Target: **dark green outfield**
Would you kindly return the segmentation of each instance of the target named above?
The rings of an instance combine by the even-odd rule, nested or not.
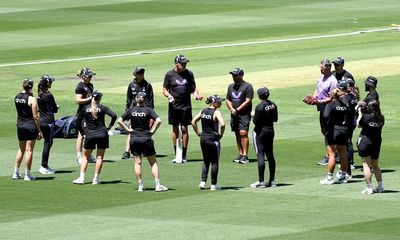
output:
[[[398,239],[400,218],[399,151],[400,113],[398,109],[400,68],[400,31],[394,29],[380,32],[328,38],[221,48],[210,48],[87,60],[77,58],[238,43],[330,35],[365,30],[390,28],[392,23],[400,24],[400,2],[396,0],[336,1],[323,2],[314,0],[251,1],[138,1],[120,0],[58,1],[2,0],[0,6],[0,169],[0,239],[294,239]],[[132,161],[120,160],[125,144],[125,136],[112,136],[101,178],[103,185],[91,186],[94,166],[90,164],[87,176],[87,184],[80,186],[73,185],[71,181],[79,175],[79,169],[75,162],[75,140],[56,139],[50,157],[50,166],[58,170],[54,176],[42,176],[38,172],[43,141],[37,141],[34,154],[33,174],[39,178],[36,182],[15,181],[11,179],[17,145],[13,99],[24,78],[30,77],[37,81],[43,73],[56,76],[52,91],[60,107],[58,117],[75,114],[74,89],[78,80],[75,76],[76,71],[86,65],[98,73],[93,81],[95,88],[104,91],[103,103],[121,115],[124,109],[126,88],[131,78],[131,70],[136,64],[146,67],[146,77],[153,85],[156,97],[156,110],[164,123],[154,137],[160,165],[162,183],[171,189],[165,193],[155,193],[148,164],[144,161],[143,167],[145,184],[148,190],[141,194],[136,191]],[[236,153],[235,139],[228,126],[226,134],[222,141],[219,181],[223,188],[221,192],[198,191],[202,158],[198,139],[190,131],[189,164],[175,166],[169,162],[172,158],[171,130],[167,123],[166,99],[161,95],[163,78],[166,71],[173,67],[173,57],[178,53],[183,53],[191,60],[187,67],[193,70],[202,95],[219,94],[224,96],[231,79],[228,73],[233,67],[242,66],[246,72],[245,78],[256,88],[266,85],[271,88],[271,99],[279,105],[279,121],[276,125],[275,153],[277,161],[277,189],[253,190],[248,185],[257,179],[257,165],[253,149],[250,145],[250,164],[238,165],[231,162]],[[356,157],[357,168],[349,185],[320,186],[319,181],[326,173],[326,168],[315,164],[323,155],[323,144],[318,125],[318,112],[300,102],[303,96],[313,91],[315,82],[319,75],[318,62],[324,58],[332,59],[342,55],[346,60],[346,68],[351,71],[360,85],[369,74],[379,78],[378,90],[382,101],[382,110],[386,118],[381,156],[385,193],[365,196],[360,193],[364,186],[360,160]],[[65,62],[33,65],[29,62],[76,59]],[[194,114],[206,105],[202,102],[193,102]],[[221,110],[228,124],[230,118],[224,105]],[[26,65],[10,66],[22,63]]]

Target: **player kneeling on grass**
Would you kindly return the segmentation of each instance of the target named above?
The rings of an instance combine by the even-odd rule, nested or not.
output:
[[[84,152],[81,165],[80,166],[80,177],[72,181],[75,184],[84,184],[85,179],[85,175],[87,168],[89,159],[93,150],[97,147],[96,159],[95,174],[92,183],[94,185],[100,184],[99,175],[102,168],[105,151],[109,146],[109,139],[108,130],[110,130],[114,124],[117,118],[117,115],[107,107],[100,104],[101,99],[103,95],[100,91],[93,91],[92,96],[91,105],[86,105],[80,112],[78,116],[78,122],[82,121],[82,120],[86,122],[86,134],[84,142]],[[105,115],[111,116],[111,121],[108,127],[105,126]],[[83,137],[84,134],[81,126],[82,125],[78,125],[78,128]]]
[[[381,113],[378,101],[374,100],[370,102],[369,101],[368,105],[363,107],[363,104],[359,105],[357,110],[358,112],[357,126],[362,129],[357,143],[359,156],[362,158],[363,166],[363,171],[365,179],[366,184],[366,188],[361,193],[367,194],[371,194],[374,192],[380,193],[384,191],[382,180],[382,174],[378,164],[379,157],[382,140],[381,133],[382,135],[382,129],[384,125],[384,117]],[[378,186],[374,191],[372,185],[372,178],[371,169],[373,170],[376,179],[378,183]]]
[[[274,122],[278,122],[278,112],[276,104],[268,99],[270,94],[268,88],[263,87],[259,89],[258,88],[257,93],[261,102],[255,107],[253,122],[255,125],[253,133],[253,142],[258,161],[258,172],[259,180],[250,185],[250,187],[255,188],[276,187],[275,176],[276,163],[273,152],[274,130]],[[269,180],[266,184],[264,181],[265,163],[264,157],[267,157],[269,168]]]
[[[153,109],[144,105],[146,96],[145,92],[139,92],[136,96],[136,106],[129,109],[118,119],[118,122],[121,127],[131,134],[130,145],[130,149],[134,159],[135,174],[138,184],[138,191],[141,192],[145,190],[142,178],[142,170],[141,166],[142,162],[142,155],[147,157],[150,164],[155,181],[155,192],[167,191],[168,188],[160,184],[159,175],[159,169],[155,154],[156,154],[153,141],[151,137],[157,130],[162,122]],[[129,119],[131,123],[130,128],[123,122]],[[150,121],[154,121],[154,125],[150,127]]]
[[[220,97],[216,95],[211,95],[206,99],[206,104],[209,104],[209,107],[202,109],[194,118],[191,123],[195,132],[200,138],[200,143],[203,156],[202,170],[202,174],[201,181],[199,185],[199,189],[205,189],[205,186],[210,165],[211,163],[211,186],[210,190],[214,191],[222,189],[217,183],[217,179],[219,167],[220,147],[220,140],[224,134],[225,126],[224,120],[220,111],[217,109],[221,107],[221,103],[226,99]],[[201,120],[202,127],[202,132],[200,133],[196,123]]]

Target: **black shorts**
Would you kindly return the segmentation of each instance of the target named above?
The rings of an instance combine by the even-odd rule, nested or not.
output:
[[[239,115],[235,116],[231,116],[230,124],[231,126],[231,131],[237,131],[244,130],[248,132],[249,130],[250,123],[251,117],[250,115]]]
[[[373,141],[369,138],[367,136],[361,135],[360,136],[357,141],[358,153],[360,157],[371,157],[371,159],[379,159],[380,151],[382,140],[381,138],[377,139]]]
[[[105,149],[109,148],[109,136],[106,130],[101,132],[91,133],[87,133],[86,136],[84,144],[84,148],[87,149],[96,149],[96,144],[98,149]]]
[[[19,122],[21,123],[17,123],[17,130],[18,140],[21,141],[36,140],[38,135],[38,130],[34,122]]]
[[[191,108],[183,109],[175,109],[170,105],[169,104],[168,118],[168,122],[170,125],[177,126],[180,124],[186,126],[191,125],[192,117],[192,110]]]
[[[343,146],[347,145],[349,138],[349,131],[347,127],[335,126],[334,129],[328,130],[326,133],[326,140],[329,146],[330,145],[343,145]]]
[[[147,137],[136,137],[132,136],[130,142],[130,146],[131,152],[133,156],[142,156],[140,155],[147,156],[152,156],[156,154],[154,145],[154,141],[151,138]]]

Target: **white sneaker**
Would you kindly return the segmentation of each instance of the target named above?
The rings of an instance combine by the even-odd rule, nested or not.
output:
[[[84,178],[78,177],[80,178],[78,178],[74,180],[73,181],[74,184],[84,184]]]
[[[334,182],[333,177],[329,178],[327,177],[325,178],[321,180],[320,179],[320,184],[325,185],[330,185],[334,184]]]
[[[88,163],[96,163],[96,158],[95,157],[91,155],[88,160]]]
[[[92,183],[92,185],[97,185],[101,184],[101,182],[99,178],[93,178]]]
[[[354,165],[350,165],[351,170],[355,170],[355,166]]]
[[[168,191],[168,188],[160,184],[156,186],[155,191],[158,192]]]
[[[20,172],[14,172],[12,176],[12,179],[17,180],[22,178],[22,176],[18,173]]]
[[[82,157],[77,157],[76,159],[76,163],[79,165],[81,165],[82,161]]]
[[[265,188],[266,186],[264,182],[261,182],[257,181],[251,184],[250,185],[251,188]]]
[[[368,194],[369,195],[374,193],[373,189],[371,188],[367,188],[369,187],[366,188],[363,190],[362,191],[363,194]]]
[[[199,188],[202,190],[206,189],[206,185],[205,187],[206,183],[207,182],[201,181],[199,185]]]
[[[221,186],[220,186],[216,184],[217,185],[211,185],[210,190],[213,191],[217,191],[222,189]]]
[[[30,174],[26,174],[24,178],[25,181],[34,181],[36,178]]]
[[[187,159],[184,159],[183,157],[182,162],[177,162],[177,159],[174,159],[170,162],[179,164],[183,163],[187,163]]]
[[[383,187],[378,187],[372,191],[374,191],[374,193],[381,193],[385,190],[384,189]]]
[[[347,177],[347,173],[341,171],[339,172],[338,172],[337,176],[336,183],[341,184],[346,183],[348,182]]]
[[[143,192],[145,189],[144,184],[139,184],[138,186],[138,190],[136,191],[140,192]]]
[[[45,168],[41,166],[39,170],[39,173],[43,175],[50,175],[55,173],[55,170],[50,168],[49,167]]]

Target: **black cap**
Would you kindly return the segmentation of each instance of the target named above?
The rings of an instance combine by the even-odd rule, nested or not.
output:
[[[348,82],[346,80],[342,80],[338,82],[337,87],[341,90],[346,90],[348,86]]]
[[[189,62],[189,58],[188,60],[184,55],[180,54],[178,54],[177,56],[176,54],[175,60],[174,58],[175,63],[179,63],[184,64],[188,62]]]
[[[28,78],[29,79],[24,79],[23,84],[23,88],[25,89],[29,89],[33,88],[34,82],[32,79]]]
[[[244,75],[244,70],[242,68],[238,67],[236,68],[233,69],[233,70],[229,72],[230,74],[236,76],[240,75]]]
[[[214,103],[217,102],[221,103],[222,102],[226,99],[224,98],[223,98],[217,95],[211,95],[207,97],[206,102],[208,104]]]
[[[375,87],[377,86],[377,82],[378,82],[377,78],[376,78],[372,76],[368,76],[366,80],[364,81],[365,85],[366,85],[370,86]]]
[[[92,77],[97,74],[90,69],[86,67],[85,67],[83,68],[78,72],[77,76],[80,77]]]
[[[44,75],[40,78],[40,82],[46,84],[52,83],[54,80],[55,82],[55,78],[48,75]]]
[[[136,96],[137,97],[146,98],[147,96],[148,95],[144,92],[138,92]]]
[[[140,66],[136,66],[133,70],[133,73],[137,74],[140,73],[144,73],[145,71],[145,69],[144,68]]]
[[[351,78],[347,78],[346,81],[348,85],[348,86],[353,87],[355,86],[355,81]]]
[[[268,88],[266,87],[262,87],[257,90],[257,94],[260,96],[264,96],[269,97],[270,93]]]
[[[101,99],[103,95],[100,91],[96,90],[92,93],[92,97],[96,100]]]
[[[334,62],[332,63],[336,65],[340,65],[344,64],[344,58],[340,57],[337,57],[336,59],[331,62]]]

